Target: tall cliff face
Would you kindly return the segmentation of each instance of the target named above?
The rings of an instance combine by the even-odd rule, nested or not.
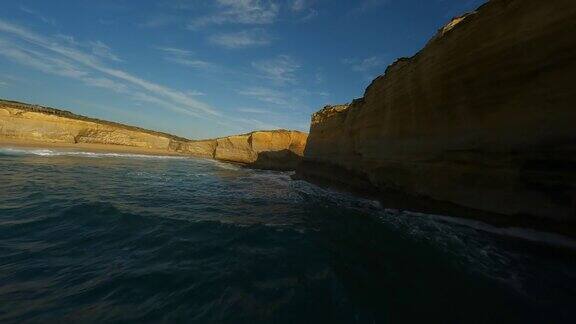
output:
[[[0,138],[27,141],[37,143],[70,144],[102,144],[158,150],[191,155],[244,164],[257,168],[284,170],[294,170],[302,157],[307,138],[307,134],[295,131],[280,130],[270,131],[259,131],[246,134],[213,139],[196,141],[178,137],[168,134],[86,117],[73,114],[69,112],[55,109],[6,101],[0,101]]]
[[[576,222],[576,82],[576,0],[491,0],[473,13],[456,19],[444,28],[415,57],[399,60],[391,66],[367,88],[364,97],[347,106],[327,107],[314,115],[303,164],[297,172],[301,177],[362,187],[381,192],[392,191],[448,202],[473,209],[512,216],[519,220],[528,216],[562,222]]]

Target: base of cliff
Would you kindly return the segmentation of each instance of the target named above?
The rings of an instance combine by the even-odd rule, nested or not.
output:
[[[301,162],[302,156],[299,155],[290,150],[286,149],[285,150],[260,152],[255,162],[247,163],[246,166],[254,169],[258,169],[278,171],[295,171]]]
[[[414,195],[390,188],[378,188],[371,183],[367,175],[343,168],[339,166],[327,163],[303,160],[298,166],[296,173],[291,177],[296,180],[303,180],[321,187],[333,189],[342,192],[347,192],[362,198],[378,200],[384,208],[428,214],[470,219],[483,222],[501,228],[510,228],[514,227],[561,234],[569,237],[576,238],[576,224],[569,222],[562,222],[539,218],[532,215],[508,215],[484,211],[455,204],[450,202],[437,200],[428,197]]]

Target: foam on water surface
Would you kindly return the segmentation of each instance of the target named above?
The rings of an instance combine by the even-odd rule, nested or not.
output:
[[[66,150],[34,148],[26,148],[0,147],[0,155],[12,155],[16,156],[21,155],[32,155],[49,157],[52,156],[74,156],[98,158],[109,157],[128,158],[151,159],[185,159],[188,157],[173,156],[153,155],[109,152],[92,152],[86,151]]]
[[[47,322],[213,322],[250,323],[330,322],[334,323],[431,322],[573,322],[576,317],[570,303],[576,298],[576,264],[572,240],[518,229],[495,228],[479,222],[386,209],[386,205],[292,180],[289,173],[254,170],[203,159],[35,149],[4,148],[0,150],[0,295],[0,323]]]

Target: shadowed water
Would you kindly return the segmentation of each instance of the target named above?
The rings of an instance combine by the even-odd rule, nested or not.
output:
[[[554,245],[532,242],[479,229],[444,218],[383,209],[379,204],[317,188],[304,182],[290,180],[290,174],[246,169],[227,164],[201,159],[33,150],[0,149],[0,323],[71,322],[303,323],[379,323],[416,321],[445,322],[569,323],[576,321],[576,257],[570,240],[552,236]]]

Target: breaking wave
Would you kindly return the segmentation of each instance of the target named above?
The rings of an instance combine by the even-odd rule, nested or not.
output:
[[[125,153],[103,152],[93,152],[81,151],[63,150],[32,148],[28,149],[18,148],[0,148],[0,155],[9,156],[14,156],[31,155],[48,157],[55,156],[75,156],[97,158],[111,157],[122,158],[154,159],[185,159],[188,157],[155,155],[137,154]]]

